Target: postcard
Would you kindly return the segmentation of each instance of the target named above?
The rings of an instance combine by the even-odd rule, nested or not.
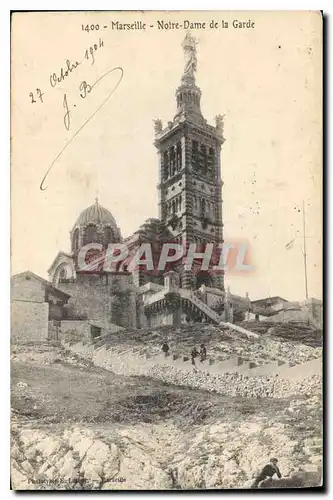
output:
[[[323,487],[322,353],[323,333],[322,256],[323,20],[321,12],[309,11],[24,11],[11,16],[11,489],[16,490],[231,490]]]

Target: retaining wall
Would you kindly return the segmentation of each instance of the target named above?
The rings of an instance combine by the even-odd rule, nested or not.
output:
[[[61,336],[66,334],[69,332],[73,331],[83,339],[90,340],[91,340],[91,328],[89,323],[88,320],[62,320],[61,323]]]
[[[95,365],[120,375],[142,375],[154,378],[176,385],[184,385],[216,392],[232,396],[255,397],[273,397],[284,398],[294,394],[310,394],[316,390],[321,389],[321,378],[318,374],[296,381],[290,380],[277,376],[248,376],[241,372],[235,371],[220,373],[212,373],[208,370],[199,370],[189,363],[181,365],[171,357],[165,358],[161,355],[149,359],[145,357],[128,352],[122,352],[114,348],[101,347],[94,349],[93,345],[80,343],[69,345],[64,342],[63,346],[78,355],[92,361]]]

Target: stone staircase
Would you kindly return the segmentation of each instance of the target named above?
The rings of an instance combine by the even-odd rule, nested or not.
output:
[[[257,367],[254,363],[245,361],[238,357],[232,357],[223,361],[208,359],[201,363],[199,358],[195,358],[195,367],[191,362],[190,356],[172,354],[166,357],[161,353],[151,356],[127,348],[120,350],[111,346],[102,346],[96,347],[92,344],[85,345],[81,342],[76,344],[68,344],[63,342],[64,347],[81,357],[86,359],[95,365],[119,375],[132,376],[144,376],[160,380],[165,383],[202,389],[230,396],[240,396],[253,398],[264,397],[284,398],[289,395],[300,394],[308,394],[321,388],[321,369],[320,360],[311,364],[311,371],[308,363],[303,364],[289,368],[287,364],[280,366],[281,372],[276,373],[276,363],[272,362]]]
[[[195,295],[192,291],[180,288],[176,290],[179,295],[182,301],[186,301],[191,304],[191,306],[201,312],[208,321],[218,325],[229,329],[245,335],[249,338],[259,338],[260,335],[235,324],[223,321],[220,315],[213,310],[206,304]],[[167,290],[163,289],[157,292],[146,299],[145,305],[149,305],[165,300],[165,295],[167,294]]]
[[[195,365],[192,365],[190,356],[186,356],[173,354],[166,356],[159,354],[149,359],[149,362],[155,364],[169,365],[188,370],[191,369],[207,372],[213,374],[218,374],[238,372],[241,373],[249,375],[247,376],[257,375],[256,371],[257,365],[251,362],[245,361],[240,357],[231,357],[228,359],[222,361],[211,359],[207,359],[201,362],[199,357],[195,358]]]
[[[233,331],[237,331],[237,332],[245,335],[249,338],[258,338],[260,337],[259,334],[253,332],[244,328],[239,326],[232,323],[226,322],[220,322],[219,324],[222,326],[226,327]]]
[[[155,293],[148,297],[146,297],[144,304],[146,306],[156,303],[165,299],[165,295],[167,294],[167,290],[163,288],[163,289]]]
[[[208,318],[214,323],[219,325],[221,321],[221,317],[206,304],[197,297],[194,294],[194,293],[188,290],[183,289],[179,289],[179,293],[182,299],[185,299],[190,301],[192,305],[196,307],[198,309]]]
[[[203,314],[205,318],[215,324],[221,324],[221,317],[206,304],[201,300],[191,291],[185,289],[179,288],[176,292],[180,295],[181,300],[189,302],[192,306]],[[152,295],[146,298],[144,305],[147,306],[160,302],[164,300],[168,290],[164,289],[158,291]]]

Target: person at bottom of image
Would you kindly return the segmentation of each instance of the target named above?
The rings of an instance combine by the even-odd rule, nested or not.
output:
[[[269,478],[270,479],[272,479],[275,474],[277,475],[279,479],[282,477],[281,473],[277,465],[278,460],[275,458],[271,458],[269,464],[265,465],[261,471],[255,479],[252,485],[251,484],[251,489],[255,489],[260,487],[260,483],[265,480]]]

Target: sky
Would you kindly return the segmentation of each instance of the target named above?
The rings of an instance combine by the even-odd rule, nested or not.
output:
[[[12,18],[12,76],[11,127],[12,152],[11,179],[11,270],[13,274],[29,269],[44,277],[59,250],[70,251],[69,233],[81,211],[93,203],[97,195],[101,204],[112,212],[124,238],[134,232],[145,219],[158,216],[157,191],[158,164],[154,138],[153,119],[160,118],[165,125],[176,113],[175,91],[180,82],[184,63],[181,43],[186,33],[183,29],[158,30],[157,20],[169,21],[218,22],[220,27],[190,31],[198,40],[198,68],[195,81],[202,91],[201,110],[208,123],[214,124],[214,115],[225,114],[225,142],[222,147],[223,211],[225,240],[244,239],[250,246],[253,269],[250,273],[226,274],[226,283],[233,293],[244,295],[247,291],[252,299],[278,295],[290,300],[302,300],[305,296],[304,279],[302,202],[305,207],[309,296],[322,297],[322,114],[321,17],[318,13],[296,12],[220,12],[17,13]],[[110,21],[125,23],[146,22],[146,30],[113,30]],[[60,76],[67,60],[75,67],[61,82],[50,85],[50,74]],[[232,28],[232,20],[250,20],[256,24],[254,28]],[[84,81],[91,84],[108,73],[86,97],[80,85]],[[123,78],[110,98],[103,103],[118,81],[119,71],[107,72],[116,67],[123,68]],[[41,180],[52,163],[65,146],[64,150],[52,167],[45,182],[46,190],[40,191]],[[69,130],[65,126],[65,96],[70,115]],[[221,28],[222,20],[229,23],[229,28]],[[42,91],[42,103],[36,88]],[[285,246],[293,240],[292,249]],[[95,30],[84,30],[87,25]],[[80,128],[94,114],[85,126]]]

